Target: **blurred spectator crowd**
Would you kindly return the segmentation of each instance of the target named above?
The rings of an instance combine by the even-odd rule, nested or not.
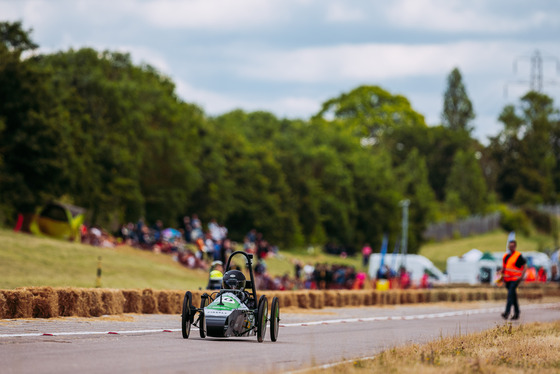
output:
[[[81,243],[108,248],[125,245],[145,250],[173,255],[177,261],[188,268],[208,270],[212,261],[220,261],[225,264],[228,257],[233,252],[236,245],[228,237],[228,229],[213,219],[206,225],[206,230],[197,215],[185,216],[178,228],[165,228],[161,220],[157,220],[154,225],[148,226],[142,218],[136,223],[131,222],[121,225],[116,233],[111,234],[99,226],[81,226]],[[262,234],[253,229],[244,237],[243,248],[246,252],[255,254],[259,260],[263,260],[268,256],[278,253],[278,248],[269,244],[264,238]]]

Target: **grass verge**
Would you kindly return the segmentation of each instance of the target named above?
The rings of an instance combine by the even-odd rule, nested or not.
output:
[[[421,345],[410,345],[391,349],[376,355],[373,360],[358,360],[326,369],[310,369],[308,373],[435,373],[559,373],[560,366],[560,321],[548,323],[534,323],[517,326],[507,323],[499,325],[492,329],[473,334],[443,338]]]
[[[196,289],[206,286],[207,272],[189,270],[174,261],[171,256],[139,250],[124,246],[110,249],[95,247],[53,239],[12,232],[8,230],[0,230],[0,275],[0,289],[10,289],[18,287],[48,286],[55,287],[94,287],[96,283],[98,257],[102,257],[102,287],[110,288]]]

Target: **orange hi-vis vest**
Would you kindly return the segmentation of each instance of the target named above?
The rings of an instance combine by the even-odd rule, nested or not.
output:
[[[516,281],[520,279],[522,275],[522,268],[520,268],[515,265],[520,255],[520,251],[515,251],[508,259],[505,263],[505,259],[507,255],[506,253],[503,258],[504,266],[504,278],[503,276],[504,281]]]

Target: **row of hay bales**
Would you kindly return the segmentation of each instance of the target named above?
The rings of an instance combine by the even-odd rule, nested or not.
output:
[[[185,291],[173,290],[155,290],[149,289],[135,290],[61,288],[41,287],[0,290],[0,319],[17,318],[46,318],[72,316],[89,317],[127,313],[154,314],[180,314]],[[266,295],[270,303],[273,297],[279,297],[280,307],[290,307],[320,309],[324,307],[377,306],[420,303],[505,300],[507,295],[504,289],[470,289],[399,290],[390,290],[386,291],[366,290],[355,291],[341,290],[313,291],[267,291],[260,293]],[[538,300],[546,296],[560,296],[560,289],[554,287],[554,292],[540,289],[521,289],[518,294],[520,298]],[[194,305],[199,307],[201,295],[208,291],[192,291]]]

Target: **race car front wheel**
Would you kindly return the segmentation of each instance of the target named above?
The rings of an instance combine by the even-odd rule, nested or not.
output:
[[[267,318],[268,310],[268,302],[266,296],[262,295],[259,301],[257,316],[257,336],[258,342],[263,342],[265,337],[266,331]]]
[[[205,293],[205,294],[202,295],[201,300],[201,304],[200,308],[198,324],[201,339],[206,337],[206,324],[205,313],[204,308],[208,306],[209,304],[209,295]]]
[[[192,295],[190,291],[187,291],[184,297],[183,305],[182,310],[182,323],[181,325],[182,335],[184,339],[188,339],[190,333],[192,321]]]
[[[279,307],[279,300],[276,296],[272,300],[271,304],[270,327],[270,333],[271,341],[275,342],[276,341],[278,336],[280,316]]]

